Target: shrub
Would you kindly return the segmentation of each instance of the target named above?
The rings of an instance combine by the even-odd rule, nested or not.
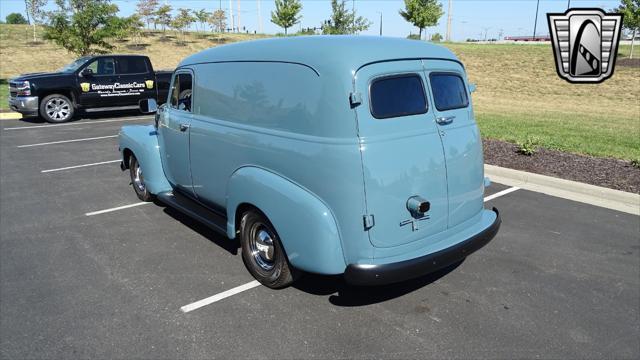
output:
[[[517,153],[528,156],[532,156],[538,149],[539,139],[535,137],[528,136],[524,141],[518,141],[516,144],[518,148]]]

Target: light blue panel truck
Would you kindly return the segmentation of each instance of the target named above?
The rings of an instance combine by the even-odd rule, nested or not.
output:
[[[470,86],[462,63],[445,47],[412,40],[367,37],[315,36],[245,42],[208,49],[183,60],[174,73],[167,103],[156,111],[155,125],[122,127],[119,135],[123,170],[129,169],[134,190],[143,202],[156,199],[191,216],[240,243],[244,263],[251,274],[267,287],[280,288],[291,284],[301,272],[344,275],[346,281],[355,285],[381,285],[418,277],[460,261],[489,242],[496,235],[501,222],[497,209],[483,209],[484,185],[482,146],[472,107]],[[153,99],[140,105],[149,113],[157,110]]]

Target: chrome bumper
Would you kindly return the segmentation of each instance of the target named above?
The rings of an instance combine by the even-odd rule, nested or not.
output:
[[[39,105],[39,100],[37,96],[31,96],[21,97],[13,97],[9,99],[9,106],[11,110],[18,112],[24,115],[38,115]]]

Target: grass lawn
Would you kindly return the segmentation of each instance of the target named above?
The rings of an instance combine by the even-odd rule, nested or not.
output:
[[[8,81],[5,79],[0,79],[0,109],[8,109],[8,100],[9,96]]]
[[[483,136],[513,142],[534,138],[541,146],[575,153],[624,159],[640,159],[640,68],[617,66],[612,78],[599,85],[571,84],[557,76],[551,47],[547,44],[481,44],[445,43],[465,64],[470,81],[477,84],[477,91],[473,94],[474,108]],[[23,25],[0,25],[0,79],[7,79],[20,73],[54,70],[73,60],[75,56],[50,43],[31,44],[30,28]],[[264,37],[260,35],[235,34],[187,33],[185,38],[171,31],[164,33],[157,31],[137,39],[118,43],[114,53],[136,53],[149,55],[156,69],[174,68],[183,57],[204,49],[226,43]],[[7,84],[3,81],[0,92],[0,108],[6,109]],[[618,59],[629,56],[629,45],[620,47]],[[634,48],[634,57],[640,57],[640,45]],[[37,54],[38,61],[33,61],[33,53]]]

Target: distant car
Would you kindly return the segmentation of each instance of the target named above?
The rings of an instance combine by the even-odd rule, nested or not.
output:
[[[138,103],[142,99],[154,98],[161,102],[166,98],[172,71],[154,71],[149,57],[137,55],[102,55],[81,57],[58,71],[50,73],[35,73],[21,75],[9,81],[10,96],[8,105],[12,110],[20,113],[26,117],[39,115],[48,122],[57,123],[70,121],[77,111],[91,112],[139,109]]]
[[[445,47],[410,40],[364,37],[324,37],[316,36],[247,42],[213,48],[186,58],[174,72],[168,103],[159,108],[154,125],[121,127],[119,142],[123,170],[129,169],[134,191],[142,201],[160,200],[233,239],[239,238],[244,263],[254,277],[269,288],[289,286],[300,270],[322,274],[343,274],[349,283],[360,285],[386,284],[417,277],[456,263],[488,243],[496,235],[501,222],[497,210],[483,209],[484,182],[482,145],[471,104],[469,84],[462,63]],[[142,102],[147,111],[155,111],[154,102]]]

